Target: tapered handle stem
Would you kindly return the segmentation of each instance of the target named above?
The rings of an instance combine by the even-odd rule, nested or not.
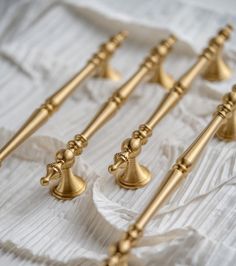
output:
[[[216,112],[208,125],[202,132],[177,160],[175,164],[166,176],[164,180],[157,190],[154,196],[148,205],[137,220],[136,224],[138,228],[143,229],[147,223],[167,198],[178,186],[181,180],[190,172],[197,161],[202,152],[207,145],[224,123],[230,123],[233,121],[231,116],[235,115],[236,105],[236,86],[234,86],[231,93],[226,94],[223,99],[223,104],[219,105]]]
[[[40,127],[44,124],[53,113],[58,110],[63,103],[74,91],[80,83],[90,76],[96,73],[98,69],[105,65],[114,52],[120,45],[126,37],[127,33],[125,32],[121,32],[116,35],[112,37],[109,41],[101,46],[98,52],[94,54],[82,70],[77,74],[70,80],[60,89],[47,99],[44,104],[31,115],[23,125],[7,143],[1,148],[0,153],[0,163],[13,151],[23,142],[30,136]]]
[[[54,110],[57,110],[64,102],[74,91],[81,83],[82,82],[86,80],[89,76],[93,75],[96,71],[97,66],[96,65],[91,63],[92,62],[88,62],[84,68],[71,79],[61,88],[52,95],[46,100],[46,103],[50,103],[53,106]]]
[[[150,53],[145,59],[138,69],[121,87],[116,90],[112,96],[102,107],[88,125],[85,129],[82,134],[85,138],[89,139],[101,126],[114,116],[116,112],[126,101],[131,94],[144,79],[148,77],[162,62],[164,58],[168,55],[176,41],[175,37],[171,35],[171,36],[162,42],[159,46],[152,49]]]
[[[212,39],[210,41],[207,47],[203,51],[200,55],[197,60],[190,69],[186,71],[174,85],[172,89],[165,95],[161,102],[148,120],[145,124],[152,129],[163,119],[168,112],[174,108],[181,99],[188,91],[190,88],[192,83],[196,78],[200,74],[210,65],[211,61],[215,59],[215,58],[222,49],[224,43],[229,37],[232,30],[231,26],[227,25],[226,27],[219,31],[217,35]]]
[[[112,96],[101,108],[92,120],[91,120],[82,133],[83,136],[88,139],[92,137],[104,124],[114,116],[117,111],[125,102],[129,96],[132,92],[138,85],[142,81],[149,71],[147,68],[140,68],[128,81],[115,92]]]
[[[184,177],[188,174],[192,167],[196,162],[198,158],[207,144],[213,137],[222,124],[224,120],[224,118],[220,116],[216,116],[209,124],[200,135],[192,144],[183,154],[177,161],[170,171],[166,175],[162,184],[158,187],[157,191],[150,202],[144,210],[138,219],[137,218],[136,224],[138,228],[143,229],[150,220],[155,213],[179,185]]]
[[[25,122],[12,138],[0,149],[0,162],[2,161],[18,147],[22,143],[30,136],[40,128],[49,118],[63,103],[69,96],[79,84],[79,83],[91,74],[92,74],[95,69],[95,65],[89,64],[82,70],[72,79],[57,92],[45,101],[43,105],[32,113],[32,114]]]

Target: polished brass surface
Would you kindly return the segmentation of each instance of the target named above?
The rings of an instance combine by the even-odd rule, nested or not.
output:
[[[159,46],[152,49],[149,55],[140,66],[130,79],[114,92],[110,99],[106,102],[87,126],[82,133],[75,136],[74,139],[69,141],[66,149],[62,149],[57,153],[55,162],[47,166],[47,171],[46,176],[41,178],[41,185],[47,185],[50,180],[58,180],[58,185],[54,187],[53,192],[54,196],[60,199],[70,199],[81,194],[85,188],[85,183],[82,178],[73,174],[71,169],[75,162],[75,157],[80,155],[85,147],[87,146],[88,141],[107,121],[113,117],[118,109],[122,106],[129,96],[140,83],[142,81],[149,78],[157,73],[157,69],[162,65],[163,60],[170,51],[176,40],[174,36],[170,36],[167,40],[163,41]]]
[[[166,116],[169,111],[173,109],[190,88],[193,81],[196,77],[204,71],[211,68],[215,63],[216,58],[219,58],[219,53],[221,53],[224,43],[229,37],[232,30],[232,26],[228,25],[218,32],[217,36],[210,40],[208,47],[204,49],[202,53],[192,67],[185,73],[179,79],[164,97],[156,109],[147,121],[139,127],[139,130],[134,131],[131,138],[126,139],[121,146],[121,152],[116,154],[114,158],[114,164],[109,166],[108,171],[115,176],[118,184],[122,187],[128,189],[136,189],[145,186],[151,179],[151,175],[149,170],[145,166],[141,165],[137,162],[137,157],[141,152],[142,146],[147,143],[148,138],[151,136],[151,133],[155,126]],[[230,138],[235,138],[235,128],[230,127],[226,129],[226,126],[222,126],[219,136],[219,138],[222,134],[224,139],[226,135]],[[235,127],[234,123],[231,124]],[[234,133],[230,132],[234,130]]]
[[[32,113],[32,114],[23,125],[16,133],[0,150],[0,163],[23,142],[30,136],[47,121],[52,114],[59,109],[59,108],[64,102],[74,91],[77,87],[83,81],[90,76],[95,75],[100,77],[104,77],[112,79],[117,79],[117,75],[115,70],[111,69],[109,62],[110,58],[116,50],[121,44],[127,36],[127,32],[123,31],[112,37],[106,43],[102,44],[98,52],[93,55],[82,70],[78,73],[60,89],[47,99],[43,105]]]
[[[196,163],[202,152],[209,142],[220,129],[222,125],[231,125],[233,120],[235,124],[236,112],[236,84],[230,93],[226,94],[223,99],[223,103],[217,107],[217,109],[211,121],[208,125],[202,132],[177,160],[176,162],[169,171],[164,178],[153,197],[137,219],[135,223],[131,225],[128,231],[120,241],[110,247],[110,257],[104,262],[104,266],[120,266],[125,264],[128,265],[128,256],[132,247],[134,247],[141,236],[147,224],[163,204],[173,193],[179,186],[184,179],[185,179]]]
[[[142,187],[146,185],[150,181],[151,177],[151,173],[146,167],[142,166],[137,162],[136,158],[141,152],[142,145],[147,144],[147,139],[151,136],[152,132],[151,128],[145,124],[139,127],[139,129],[133,132],[132,138],[127,139],[122,143],[121,148],[121,153],[117,153],[114,158],[115,163],[108,168],[109,172],[113,174],[113,173],[117,174],[118,172],[117,179],[117,183],[121,186],[128,189],[134,189]],[[123,168],[120,172],[120,168]],[[122,167],[126,164],[124,168]]]
[[[174,84],[175,81],[174,80],[172,76],[166,72],[163,68],[163,63],[167,54],[166,51],[166,46],[161,45],[156,49],[158,49],[158,53],[162,56],[159,59],[159,63],[157,67],[155,68],[151,77],[149,80],[150,83],[156,83],[162,85],[166,90],[170,90]],[[176,40],[176,37],[172,35],[170,40],[169,43],[173,42],[173,44]],[[165,41],[161,42],[164,43]]]
[[[233,114],[231,118],[229,118],[230,122],[228,123],[223,124],[219,130],[218,131],[216,135],[219,139],[225,140],[229,141],[236,140],[236,111],[234,111],[234,116]]]
[[[218,52],[215,56],[215,57],[211,62],[209,66],[203,74],[203,78],[210,81],[220,81],[228,79],[232,74],[232,72],[230,68],[224,61],[222,57],[222,45],[224,42],[224,38],[223,35],[221,39],[219,38],[216,44],[216,45],[220,46],[220,48]],[[233,29],[231,25],[227,25],[228,29],[230,29],[232,32]],[[210,41],[213,43],[216,41],[213,39]],[[222,29],[222,33],[224,36],[224,29]]]

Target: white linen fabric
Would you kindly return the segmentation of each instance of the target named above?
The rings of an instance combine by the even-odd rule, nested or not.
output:
[[[132,74],[151,47],[167,36],[171,32],[177,35],[179,41],[171,55],[167,58],[166,69],[177,79],[194,61],[197,55],[219,28],[230,22],[236,26],[236,16],[218,13],[177,1],[136,1],[79,1],[71,0],[57,1],[1,0],[0,5],[1,22],[0,27],[0,145],[2,146],[19,127],[34,109],[78,71],[86,61],[108,37],[122,29],[127,29],[130,33],[129,39],[116,53],[111,63],[124,75],[120,82],[97,79],[90,79],[83,84],[53,117],[6,160],[0,170],[0,265],[99,265],[100,261],[106,257],[108,245],[119,239],[120,235],[144,208],[168,169],[172,165],[179,154],[184,150],[206,125],[222,96],[236,81],[235,72],[230,80],[219,83],[210,83],[199,78],[194,83],[191,90],[181,102],[157,127],[141,155],[139,160],[149,167],[153,174],[153,178],[149,185],[137,191],[127,191],[118,187],[107,171],[107,167],[112,161],[114,154],[119,151],[122,140],[131,135],[132,131],[145,121],[166,92],[158,85],[146,83],[138,87],[122,109],[92,138],[88,146],[78,160],[74,171],[84,177],[88,183],[87,191],[81,196],[66,202],[59,201],[50,196],[48,189],[40,187],[39,178],[45,174],[46,164],[54,160],[55,152],[77,133],[81,132],[105,100]],[[132,251],[131,265],[190,265],[197,266],[236,265],[236,145],[214,139],[209,145],[195,169],[180,188],[150,222],[138,247]],[[225,56],[233,70],[236,64],[236,33],[226,45]]]

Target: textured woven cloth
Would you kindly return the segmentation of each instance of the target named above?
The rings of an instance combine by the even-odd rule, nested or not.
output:
[[[45,174],[46,164],[53,161],[56,151],[76,134],[81,132],[102,104],[135,70],[150,48],[171,32],[177,35],[179,42],[173,52],[166,61],[166,68],[176,79],[191,65],[197,55],[219,28],[230,22],[236,26],[236,16],[222,14],[174,1],[169,5],[168,1],[137,1],[132,0],[125,4],[121,1],[86,1],[14,1],[2,0],[0,4],[1,19],[0,30],[0,140],[1,147],[19,127],[34,109],[78,71],[99,45],[111,35],[122,29],[127,29],[130,33],[130,38],[115,54],[112,64],[122,73],[123,77],[119,82],[97,79],[91,79],[78,88],[59,111],[41,128],[6,160],[0,170],[0,265],[97,265],[106,256],[108,245],[118,239],[122,231],[127,229],[144,207],[169,168],[178,156],[205,127],[221,97],[236,81],[235,72],[230,80],[220,83],[209,83],[199,78],[194,83],[191,90],[175,109],[158,125],[140,157],[140,161],[148,166],[154,175],[149,185],[137,191],[127,191],[118,187],[107,171],[115,153],[119,151],[122,140],[131,135],[132,131],[145,121],[160,101],[166,91],[156,84],[144,84],[138,87],[122,109],[91,140],[88,146],[78,160],[74,170],[88,181],[87,191],[81,196],[70,201],[62,202],[51,197],[48,190],[40,186],[39,179]],[[139,246],[132,251],[131,265],[153,265],[233,266],[236,262],[236,144],[222,142],[215,139],[209,145],[195,169],[181,187],[151,221]],[[236,33],[226,45],[225,56],[234,70],[236,65]]]

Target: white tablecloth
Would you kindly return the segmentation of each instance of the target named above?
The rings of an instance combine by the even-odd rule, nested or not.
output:
[[[0,170],[0,265],[97,265],[106,256],[108,245],[119,239],[121,231],[125,230],[143,208],[169,168],[181,151],[188,146],[210,119],[211,115],[223,94],[236,82],[236,73],[230,80],[220,83],[210,83],[198,78],[189,93],[181,102],[158,126],[149,142],[143,149],[140,160],[149,167],[153,174],[153,178],[150,184],[144,188],[136,191],[127,191],[118,187],[107,171],[107,167],[112,161],[114,154],[119,151],[122,140],[131,135],[132,131],[145,121],[158,104],[165,92],[160,86],[153,84],[142,84],[116,116],[95,135],[76,164],[75,171],[84,177],[88,182],[88,189],[83,195],[71,201],[61,202],[50,196],[48,190],[39,186],[39,178],[45,174],[45,165],[53,161],[55,152],[77,133],[81,132],[107,97],[132,74],[152,46],[167,36],[171,32],[177,35],[179,41],[166,63],[166,68],[176,79],[189,67],[210,38],[215,35],[219,28],[230,22],[236,26],[236,17],[233,12],[223,13],[177,1],[94,1],[56,1],[1,0],[0,5],[1,20],[0,27],[0,142],[2,146],[19,127],[34,109],[82,67],[101,42],[122,29],[127,29],[130,33],[129,39],[115,55],[112,63],[124,76],[118,83],[106,80],[91,79],[81,86],[56,114],[12,155],[3,164]],[[148,226],[144,237],[137,248],[133,250],[132,265],[236,265],[236,143],[225,143],[214,139],[208,147],[195,169],[183,185],[153,219]],[[236,62],[236,33],[226,45],[225,56],[234,70]]]

